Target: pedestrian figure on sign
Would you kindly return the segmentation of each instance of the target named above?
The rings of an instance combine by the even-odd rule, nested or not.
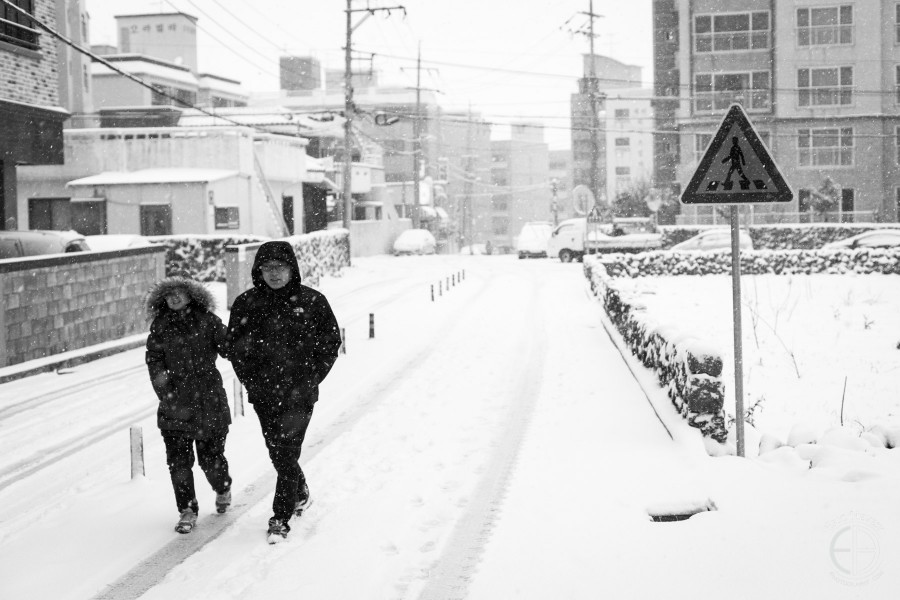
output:
[[[194,446],[200,467],[216,494],[215,505],[219,513],[224,513],[230,504],[232,480],[224,449],[231,417],[221,375],[215,365],[217,355],[224,356],[225,326],[214,312],[215,301],[212,295],[201,283],[182,277],[170,277],[156,284],[147,295],[146,312],[151,324],[146,344],[146,361],[151,382],[159,400],[157,420],[165,445],[167,462],[180,518],[175,528],[180,534],[190,533],[196,524],[198,509],[192,470],[195,458]]]
[[[730,187],[730,179],[734,171],[737,171],[743,182],[750,182],[744,173],[742,166],[746,164],[745,158],[739,145],[739,140],[737,136],[732,136],[732,146],[728,155],[720,162],[725,163],[730,161],[729,169],[725,181],[725,185]]]
[[[237,297],[232,306],[227,333],[227,351],[239,379],[248,391],[248,399],[258,416],[269,455],[277,475],[272,517],[268,521],[268,542],[276,543],[285,539],[291,528],[288,523],[292,516],[300,516],[310,502],[309,488],[299,462],[302,444],[318,397],[318,387],[328,374],[337,358],[341,339],[337,322],[325,295],[302,284],[298,263],[291,244],[283,241],[264,242],[259,248],[251,270],[253,287]]]

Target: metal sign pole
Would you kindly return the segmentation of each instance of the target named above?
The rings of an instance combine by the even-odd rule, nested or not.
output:
[[[741,312],[741,295],[740,280],[741,270],[740,263],[739,222],[737,205],[731,205],[730,211],[732,261],[733,309],[734,349],[735,401],[735,419],[737,443],[737,454],[740,458],[745,456],[744,441],[743,372]]]

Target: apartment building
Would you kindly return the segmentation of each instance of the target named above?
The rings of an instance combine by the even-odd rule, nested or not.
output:
[[[63,124],[70,114],[60,106],[60,65],[58,59],[59,48],[56,40],[38,27],[35,20],[52,28],[56,28],[58,15],[66,13],[63,0],[12,0],[0,6],[0,19],[4,19],[0,32],[0,80],[4,81],[0,89],[0,229],[14,230],[20,228],[20,215],[17,203],[18,165],[57,165],[63,163]]]
[[[549,172],[549,147],[543,140],[543,126],[535,123],[516,123],[511,125],[510,140],[492,140],[491,186],[487,188],[491,194],[478,195],[475,204],[475,241],[489,242],[497,249],[512,249],[523,224],[530,221],[552,221],[552,195]]]
[[[848,221],[898,221],[900,198],[900,2],[892,0],[677,0],[666,12],[665,2],[656,2],[656,64],[665,65],[665,53],[675,53],[674,67],[666,72],[677,76],[678,106],[674,116],[679,142],[676,178],[681,188],[686,184],[731,102],[742,104],[796,195],[792,203],[753,205],[752,212],[757,222],[800,222],[826,219]],[[839,202],[828,215],[816,215],[813,199],[827,177],[840,189]],[[705,222],[715,218],[715,206],[684,206],[681,213],[684,221]],[[677,33],[666,37],[662,29],[669,24],[663,13],[678,23]]]
[[[606,190],[606,197],[613,200],[618,194],[627,192],[644,183],[648,184],[652,181],[653,169],[654,142],[653,137],[654,117],[650,98],[652,91],[648,88],[636,88],[610,92],[605,101],[606,108],[603,126],[605,133],[607,185]]]

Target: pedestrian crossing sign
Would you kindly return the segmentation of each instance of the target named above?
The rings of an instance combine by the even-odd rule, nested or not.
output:
[[[793,193],[757,132],[739,104],[732,104],[704,154],[693,176],[681,196],[680,201],[684,204],[746,204],[788,202],[793,199]]]

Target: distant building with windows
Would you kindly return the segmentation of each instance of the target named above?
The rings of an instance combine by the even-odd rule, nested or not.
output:
[[[196,17],[185,13],[177,12],[117,16],[117,52],[111,54],[108,48],[97,48],[104,59],[121,71],[137,77],[150,84],[155,90],[147,89],[99,61],[91,65],[94,107],[99,110],[102,126],[171,126],[177,123],[179,112],[193,105],[213,108],[246,106],[248,96],[242,89],[239,81],[216,74],[198,72],[197,52]]]
[[[515,240],[525,222],[542,221],[552,222],[551,204],[552,200],[549,171],[549,147],[543,140],[543,126],[533,123],[513,123],[509,140],[491,140],[492,158],[490,187],[485,187],[490,193],[476,196],[475,207],[475,240],[484,243],[490,241],[494,248],[514,250]]]
[[[653,136],[654,118],[651,102],[652,89],[636,88],[610,92],[605,100],[606,108],[603,128],[605,132],[607,184],[606,191],[607,198],[614,199],[618,194],[632,190],[636,185],[652,183],[654,145]]]
[[[722,2],[718,0],[654,1],[655,65],[669,91],[677,90],[677,110],[667,112],[674,105],[666,100],[656,106],[664,110],[657,124],[677,130],[679,150],[664,155],[678,157],[675,177],[681,189],[688,182],[730,103],[741,103],[796,194],[792,203],[755,205],[749,209],[755,222],[788,222],[824,220],[814,207],[815,192],[828,177],[840,188],[839,202],[826,218],[845,221],[900,221],[900,4],[895,0],[815,0]],[[684,206],[681,219],[692,222],[706,222],[717,219],[715,208],[706,206]],[[672,139],[668,135],[657,139],[657,152],[661,141]]]

